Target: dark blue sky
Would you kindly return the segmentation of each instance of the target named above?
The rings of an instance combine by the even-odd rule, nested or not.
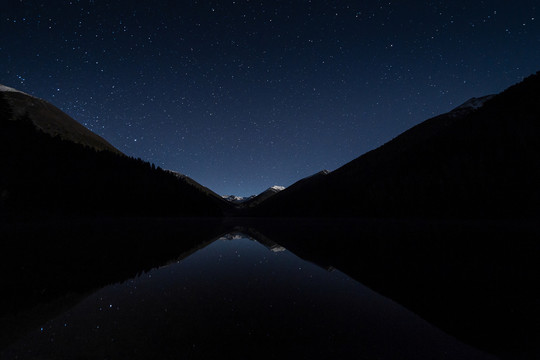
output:
[[[126,153],[187,175],[221,194],[251,195],[274,185],[287,185],[323,169],[332,170],[386,142],[412,126],[432,116],[447,111],[473,97],[498,92],[540,69],[540,15],[535,1],[267,1],[52,1],[4,0],[0,17],[0,83],[48,100]]]

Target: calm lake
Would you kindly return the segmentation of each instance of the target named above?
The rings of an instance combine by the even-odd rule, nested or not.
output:
[[[403,307],[371,290],[338,270],[324,268],[302,259],[278,244],[267,241],[260,242],[237,231],[203,244],[176,260],[127,280],[104,287],[77,301],[52,319],[34,327],[0,353],[1,359],[214,359],[218,358],[367,359],[488,359],[492,358],[446,334]]]

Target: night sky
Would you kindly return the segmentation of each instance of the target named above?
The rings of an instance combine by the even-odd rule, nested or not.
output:
[[[323,169],[332,170],[386,142],[412,126],[432,116],[450,110],[470,98],[499,92],[540,69],[540,17],[538,0],[501,1],[250,1],[246,0],[228,1],[55,1],[3,0],[0,15],[0,83],[48,100],[127,154],[188,175],[221,194],[252,195],[274,185],[287,185]]]

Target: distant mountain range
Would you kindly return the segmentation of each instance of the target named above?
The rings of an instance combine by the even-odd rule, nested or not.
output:
[[[285,189],[285,187],[281,186],[274,185],[261,193],[257,195],[252,195],[248,197],[242,197],[234,195],[227,195],[221,196],[226,200],[236,205],[240,208],[246,208],[253,207],[257,205],[271,196]]]
[[[517,216],[539,213],[540,205],[540,93],[540,72],[498,94],[472,99],[448,113],[429,119],[405,132],[382,146],[359,157],[331,173],[324,172],[299,181],[281,192],[269,198],[254,209],[253,215],[261,216],[316,216],[345,217],[349,216],[386,217],[390,216],[421,217],[425,216],[450,217]]]
[[[105,140],[87,129],[57,108],[45,101],[0,84],[0,214],[30,216],[38,214],[119,215],[169,215],[192,216],[223,216],[231,211],[232,206],[219,196],[188,177],[160,169],[149,163],[125,156]]]
[[[248,197],[245,197],[233,195],[223,195],[222,198],[234,204],[239,204],[249,200],[250,199],[255,197],[257,195],[252,195]]]

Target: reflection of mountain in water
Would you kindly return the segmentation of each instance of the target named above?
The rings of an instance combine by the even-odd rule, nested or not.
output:
[[[376,291],[400,303],[443,330],[472,345],[506,358],[535,358],[538,353],[538,336],[535,326],[540,318],[536,290],[539,248],[537,244],[538,230],[531,224],[478,223],[431,223],[365,220],[317,221],[296,219],[293,223],[289,219],[225,224],[200,220],[81,220],[67,220],[56,224],[25,224],[22,231],[20,226],[2,225],[3,241],[0,262],[0,275],[4,286],[3,305],[0,311],[0,347],[20,336],[25,330],[35,326],[71,307],[91,291],[104,285],[128,279],[154,268],[187,258],[223,235],[230,240],[244,238],[244,234],[276,253],[286,248],[302,258],[327,269],[336,268]]]
[[[0,231],[2,242],[0,246],[0,281],[2,285],[2,305],[0,309],[0,349],[29,329],[69,308],[90,292],[105,285],[126,280],[168,263],[183,259],[212,242],[225,232],[218,220],[198,219],[183,220],[179,219],[83,219],[65,218],[52,222],[12,223],[0,223]]]
[[[431,223],[371,220],[296,220],[284,219],[271,222],[264,221],[250,224],[248,233],[256,239],[263,238],[264,242],[275,241],[301,257],[328,269],[335,267],[374,290],[402,304],[442,329],[462,340],[505,358],[515,358],[518,354],[524,358],[536,358],[540,353],[540,336],[536,327],[540,318],[537,290],[537,282],[540,271],[538,239],[540,234],[535,223],[453,222]]]
[[[338,271],[331,273],[303,260],[268,240],[249,238],[236,231],[211,242],[198,244],[195,248],[203,248],[186,257],[189,250],[181,255],[182,261],[176,261],[135,278],[103,288],[85,298],[68,311],[41,325],[42,331],[32,331],[19,342],[5,350],[0,356],[21,355],[20,359],[40,358],[49,355],[55,358],[73,358],[73,354],[83,353],[86,358],[125,358],[134,359],[183,357],[191,359],[226,358],[250,358],[249,354],[257,354],[257,359],[280,358],[291,353],[300,358],[319,359],[409,359],[462,359],[489,360],[493,358],[450,337],[396,303],[377,294]]]

